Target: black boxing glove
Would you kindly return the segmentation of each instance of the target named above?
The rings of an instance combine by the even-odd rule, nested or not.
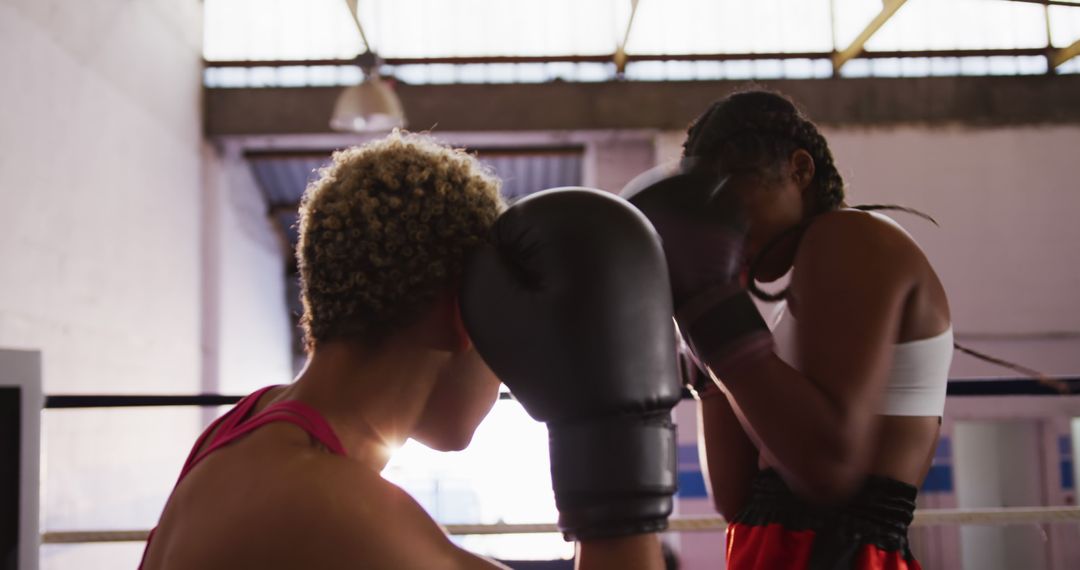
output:
[[[739,197],[725,187],[729,177],[693,159],[685,159],[676,166],[654,169],[634,179],[620,194],[648,217],[661,237],[669,271],[676,319],[694,354],[722,378],[725,372],[750,360],[772,352],[773,342],[771,334],[743,284],[742,275],[747,223]]]
[[[548,425],[553,486],[559,514],[559,526],[567,540],[611,537],[665,530],[677,487],[676,439],[670,411],[680,398],[671,314],[670,290],[661,244],[647,219],[620,198],[597,190],[572,188],[543,191],[521,200],[507,210],[494,225],[493,245],[482,246],[466,264],[461,301],[463,321],[479,353],[533,418]]]

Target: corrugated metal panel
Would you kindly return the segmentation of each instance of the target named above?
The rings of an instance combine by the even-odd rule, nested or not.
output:
[[[501,151],[493,150],[478,152],[478,158],[493,169],[495,173],[503,182],[502,191],[504,196],[511,201],[543,189],[566,186],[578,186],[582,185],[583,153],[581,148]],[[329,161],[329,151],[325,154],[252,154],[247,159],[253,174],[271,209],[271,213],[293,245],[298,241],[296,208],[306,187],[317,175],[317,171]]]
[[[480,153],[479,158],[485,163],[490,165],[503,182],[502,193],[509,200],[517,199],[540,190],[564,186],[578,186],[582,184],[582,154],[579,150],[565,152],[511,153],[504,154],[494,153]]]
[[[313,156],[255,156],[248,159],[251,170],[271,207],[297,205],[307,184],[316,178],[318,169],[330,159]]]

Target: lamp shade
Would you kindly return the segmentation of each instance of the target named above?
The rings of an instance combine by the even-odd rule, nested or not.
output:
[[[329,126],[334,130],[352,132],[365,132],[386,131],[405,126],[405,116],[400,100],[389,84],[376,74],[369,74],[360,84],[345,88],[338,97]]]

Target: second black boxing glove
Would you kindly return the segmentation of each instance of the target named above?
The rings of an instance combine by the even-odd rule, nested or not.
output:
[[[682,160],[675,168],[655,168],[632,181],[620,194],[647,216],[661,236],[670,274],[676,321],[696,357],[723,378],[727,371],[772,352],[773,342],[771,334],[742,282],[741,275],[748,227],[740,197],[728,184],[731,176],[691,158]]]

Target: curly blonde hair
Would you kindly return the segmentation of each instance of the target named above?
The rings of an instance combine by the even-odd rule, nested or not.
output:
[[[499,194],[500,181],[471,155],[439,143],[424,135],[395,131],[384,139],[333,153],[333,162],[319,171],[319,177],[306,188],[300,207],[299,240],[296,253],[301,277],[301,291],[304,313],[300,321],[309,353],[321,342],[347,337],[375,343],[427,311],[436,295],[458,283],[467,252],[489,239],[489,230],[505,206]]]

